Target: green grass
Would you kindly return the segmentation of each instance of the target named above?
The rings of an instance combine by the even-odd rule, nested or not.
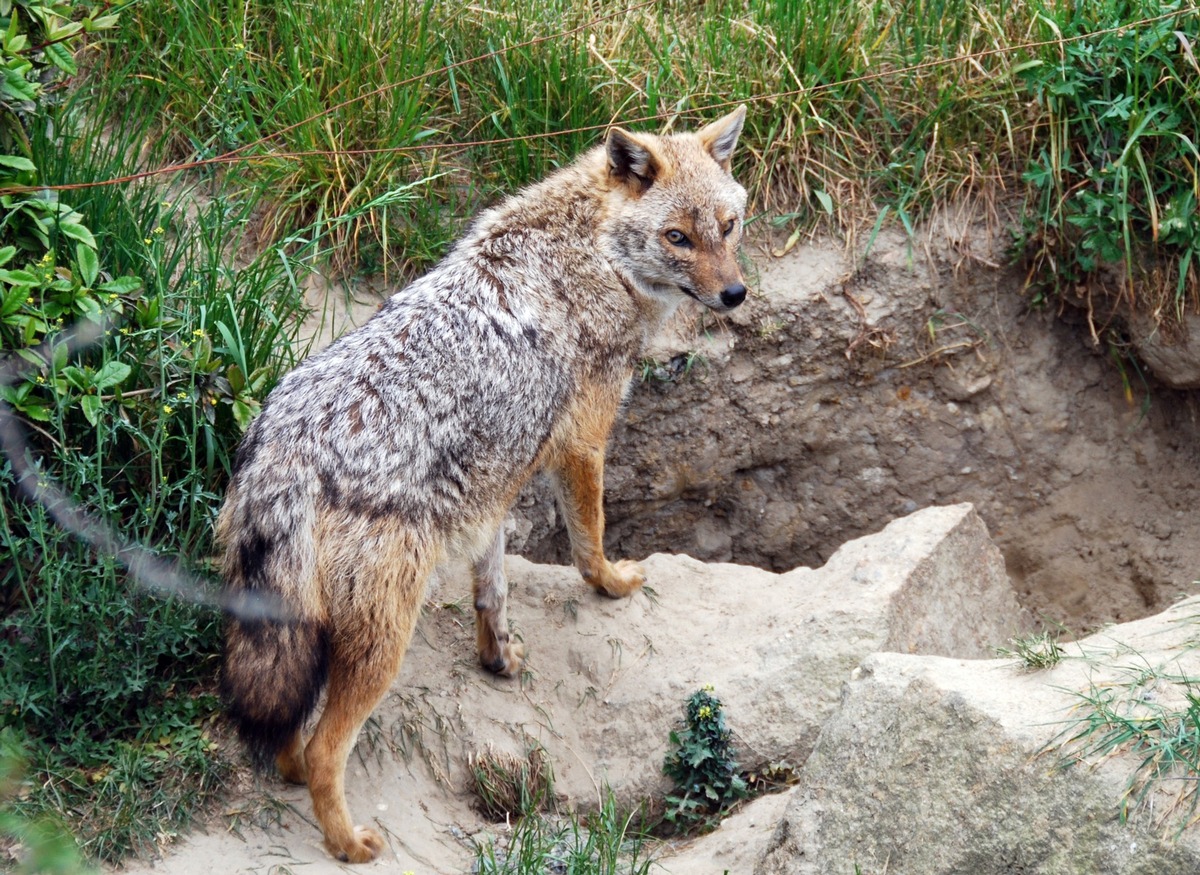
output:
[[[25,466],[60,486],[86,514],[124,539],[203,575],[210,570],[211,524],[236,440],[274,379],[295,360],[294,339],[303,265],[283,247],[267,248],[247,262],[234,262],[254,213],[255,201],[207,188],[203,179],[162,179],[152,183],[84,188],[70,194],[70,225],[59,201],[37,192],[10,200],[0,236],[4,265],[0,339],[14,381],[0,391],[25,424],[25,463],[0,463],[0,734],[25,749],[28,772],[9,805],[23,820],[57,819],[69,827],[87,856],[111,861],[158,844],[218,792],[227,762],[218,756],[212,723],[218,711],[213,689],[219,616],[211,608],[151,596],[136,586],[125,565],[134,556],[100,552],[58,525],[48,506],[25,498],[16,477]],[[162,105],[115,93],[101,80],[85,81],[21,123],[24,142],[11,144],[41,186],[71,185],[118,177],[160,160],[149,130]],[[80,326],[102,336],[72,353],[69,331]]]
[[[819,226],[851,239],[890,220],[908,229],[949,201],[1028,198],[1018,242],[1048,295],[1103,287],[1111,262],[1121,267],[1118,295],[1170,318],[1196,305],[1197,85],[1200,69],[1174,32],[1195,33],[1197,6],[1114,0],[1060,4],[1028,0],[746,0],[744,4],[651,2],[604,10],[575,0],[504,0],[484,6],[398,0],[249,2],[144,0],[83,21],[84,7],[61,6],[79,29],[37,0],[16,0],[30,39],[0,43],[10,74],[0,86],[0,349],[23,354],[15,382],[0,392],[22,420],[37,464],[96,518],[203,578],[211,574],[211,525],[237,438],[278,376],[304,352],[295,339],[303,278],[313,265],[407,276],[437,260],[478,207],[570,160],[614,121],[645,128],[687,129],[745,101],[751,106],[734,172],[749,185],[757,211],[781,234]],[[120,563],[63,532],[42,508],[19,499],[10,466],[0,472],[0,727],[28,752],[21,815],[63,819],[90,856],[114,860],[174,830],[218,790],[224,767],[211,730],[217,619],[212,609],[149,597]],[[104,329],[97,343],[71,354],[62,341],[76,323]],[[110,186],[97,183],[143,172],[156,175]]]
[[[1051,745],[1057,752],[1059,768],[1094,764],[1119,754],[1135,763],[1118,806],[1122,822],[1144,807],[1161,827],[1173,824],[1180,831],[1193,822],[1200,807],[1200,678],[1145,666],[1121,669],[1117,679],[1101,685],[1093,683],[1087,692],[1079,694],[1080,704],[1069,726]],[[1155,792],[1163,793],[1166,801],[1150,802]]]
[[[579,875],[649,875],[655,865],[650,849],[650,839],[637,814],[624,811],[608,790],[600,807],[589,814],[560,817],[545,815],[527,816],[518,820],[510,834],[501,839],[494,838],[477,841],[475,870],[483,875],[543,875],[547,872],[567,872]]]
[[[991,56],[921,69],[912,67],[1006,44],[1024,35],[1033,12],[1024,5],[951,0],[917,3],[752,0],[735,13],[718,3],[690,7],[648,2],[598,16],[578,1],[535,4],[519,0],[466,8],[407,0],[372,0],[366,5],[273,3],[269,14],[252,4],[145,1],[128,9],[130,38],[108,53],[109,61],[133,66],[124,87],[158,94],[165,104],[160,122],[178,160],[200,160],[234,152],[241,160],[228,166],[228,180],[271,192],[270,232],[351,211],[396,182],[446,173],[425,192],[427,210],[369,212],[341,230],[336,238],[338,258],[419,269],[441,253],[451,229],[493,196],[533,180],[595,142],[614,119],[684,128],[737,102],[752,101],[738,174],[749,181],[760,204],[813,220],[830,217],[847,229],[886,202],[909,222],[952,193],[987,187],[1026,139],[1012,129],[1027,122],[1010,70],[1025,54]]]
[[[1141,243],[1161,251],[1166,265],[1158,282],[1180,298],[1195,291],[1196,66],[1173,34],[1196,20],[1195,3],[1153,4],[1146,0],[1097,0],[1066,6],[1034,0],[924,0],[914,3],[751,0],[735,10],[714,1],[693,7],[651,2],[598,14],[575,0],[538,4],[517,0],[464,8],[412,0],[371,0],[366,5],[201,3],[146,0],[128,9],[130,38],[106,54],[125,90],[153,93],[164,102],[160,125],[176,160],[236,159],[222,170],[226,184],[245,186],[268,197],[267,236],[358,211],[330,234],[338,266],[420,270],[436,259],[477,206],[542,175],[594,142],[612,120],[687,127],[741,101],[752,104],[736,169],[760,207],[805,228],[820,224],[854,236],[883,215],[910,230],[936,206],[961,197],[986,201],[1029,190],[1029,220],[1020,238],[1040,285],[1060,288],[1097,275],[1100,261],[1124,261],[1131,275]],[[415,180],[437,177],[422,191],[423,209],[363,208],[378,193]],[[1155,23],[1110,31],[1147,18]]]
[[[1200,251],[1200,181],[1200,70],[1187,35],[1196,33],[1197,9],[1194,3],[1153,3],[1146,0],[1090,0],[1059,9],[1047,8],[1038,29],[1045,38],[1066,40],[1054,54],[1025,63],[1018,78],[1043,111],[1041,129],[1032,147],[1023,177],[1030,187],[1030,205],[1019,240],[1047,292],[1061,294],[1108,295],[1174,326],[1185,311],[1200,304],[1196,259]],[[1120,26],[1140,19],[1155,19],[1137,27]],[[1118,265],[1115,278],[1105,276],[1106,269]]]
[[[1055,629],[1046,629],[1040,632],[1010,639],[1008,647],[996,647],[996,654],[1002,658],[1011,658],[1019,660],[1028,670],[1039,670],[1053,668],[1066,656],[1059,642],[1066,630],[1060,626]]]
[[[691,7],[653,2],[598,14],[575,0],[536,4],[521,0],[464,8],[411,0],[370,0],[366,5],[201,3],[145,0],[127,10],[129,37],[107,52],[106,71],[125,91],[152,93],[162,101],[161,132],[179,161],[233,158],[221,166],[224,182],[268,197],[264,234],[273,240],[300,226],[356,213],[329,234],[341,268],[420,270],[436,259],[477,206],[542,175],[594,142],[611,121],[687,127],[741,101],[752,104],[736,169],[760,207],[805,228],[820,224],[852,236],[885,216],[908,229],[940,204],[963,198],[987,201],[1028,190],[1029,218],[1019,240],[1041,285],[1058,289],[1097,277],[1102,262],[1125,262],[1130,279],[1142,245],[1162,255],[1161,288],[1171,287],[1176,301],[1195,294],[1197,67],[1173,34],[1196,20],[1195,3],[1101,0],[1067,6],[1033,0],[924,0],[914,3],[751,0],[735,10],[716,2]],[[419,179],[435,179],[422,191],[423,209],[363,208],[379,193]]]
[[[94,871],[83,863],[73,838],[53,817],[31,819],[10,808],[0,810],[0,853],[5,860],[5,871],[13,870],[18,873],[42,873],[46,875],[80,875]],[[26,764],[23,760],[23,751],[13,740],[10,733],[0,732],[0,799],[5,799],[20,791]]]

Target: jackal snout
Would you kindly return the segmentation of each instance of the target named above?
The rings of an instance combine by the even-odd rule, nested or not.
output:
[[[720,299],[721,304],[727,309],[733,309],[740,305],[744,300],[747,294],[747,290],[744,284],[738,283],[727,287],[721,292]]]
[[[711,309],[722,312],[732,310],[743,303],[748,293],[736,256],[736,244],[723,239],[711,249],[701,246],[691,247],[688,253],[676,253],[673,260],[682,266],[687,279],[678,285],[684,293]]]
[[[716,292],[715,296],[718,306],[713,309],[725,311],[734,309],[743,303],[748,292],[736,254],[738,246],[737,239],[740,235],[740,221],[738,230],[728,235],[728,239],[723,239],[721,249],[717,255],[715,267],[713,271],[715,281],[712,287]],[[712,303],[705,302],[711,307]]]
[[[714,288],[720,290],[710,293],[684,285],[680,286],[684,292],[709,308],[719,312],[725,312],[735,309],[743,303],[748,293],[747,287],[740,277],[725,284],[717,284]]]

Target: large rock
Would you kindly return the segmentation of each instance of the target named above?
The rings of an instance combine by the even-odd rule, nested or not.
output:
[[[1200,673],[1194,623],[1200,600],[1191,600],[1157,617],[1113,628],[1067,648],[1068,658],[1052,671],[1030,672],[1011,660],[970,661],[889,653],[871,655],[845,686],[842,707],[828,720],[779,821],[748,807],[738,834],[738,855],[747,863],[739,870],[760,875],[813,875],[844,871],[896,875],[999,875],[1003,873],[1192,875],[1200,870],[1200,835],[1186,826],[1195,776],[1171,771],[1142,797],[1128,794],[1131,778],[1149,750],[1076,760],[1085,741],[1097,742],[1098,732],[1070,745],[1090,713],[1085,699],[1102,697],[1115,712],[1142,723],[1168,712],[1186,713],[1190,687],[1177,681]],[[667,867],[676,875],[707,871],[695,862],[729,853],[723,828]],[[1166,722],[1170,732],[1196,732],[1185,719]]]
[[[771,841],[797,791],[793,789],[782,793],[763,796],[747,804],[724,820],[715,832],[685,842],[666,845],[659,860],[662,870],[670,875],[749,875],[771,846]]]

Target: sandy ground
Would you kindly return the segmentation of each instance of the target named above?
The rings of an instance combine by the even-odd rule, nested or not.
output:
[[[306,789],[242,771],[234,797],[206,825],[164,847],[160,861],[133,861],[123,871],[134,873],[317,873],[373,871],[438,875],[471,871],[476,845],[498,839],[502,849],[509,826],[487,822],[477,811],[467,766],[469,756],[492,751],[523,756],[534,743],[546,748],[553,764],[555,795],[563,807],[593,807],[608,786],[624,801],[660,795],[669,785],[657,771],[668,746],[667,735],[688,694],[709,681],[736,696],[748,692],[735,673],[744,670],[756,645],[754,629],[766,632],[771,621],[739,612],[737,588],[723,583],[731,574],[764,595],[777,576],[754,568],[722,569],[719,576],[689,557],[652,556],[644,562],[653,587],[621,601],[602,598],[589,591],[572,568],[537,566],[511,556],[506,565],[511,584],[510,617],[529,654],[524,676],[510,681],[483,672],[476,662],[468,582],[459,569],[447,569],[431,585],[430,597],[399,677],[361,734],[347,771],[347,799],[356,821],[374,826],[389,844],[380,859],[360,868],[338,864],[323,850]],[[727,663],[708,663],[702,656],[719,629],[731,634],[744,652]],[[694,600],[692,621],[672,622]]]

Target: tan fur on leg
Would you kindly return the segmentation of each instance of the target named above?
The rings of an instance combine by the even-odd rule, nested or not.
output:
[[[628,596],[645,582],[645,573],[638,564],[629,560],[623,560],[614,565],[605,557],[603,547],[604,518],[603,505],[603,478],[604,456],[603,446],[575,444],[560,455],[555,471],[560,503],[567,523],[575,563],[585,581],[600,593],[616,598]]]
[[[290,783],[301,785],[307,784],[308,780],[307,769],[304,756],[305,747],[302,732],[298,729],[292,739],[278,756],[276,762],[279,773],[284,780]]]

